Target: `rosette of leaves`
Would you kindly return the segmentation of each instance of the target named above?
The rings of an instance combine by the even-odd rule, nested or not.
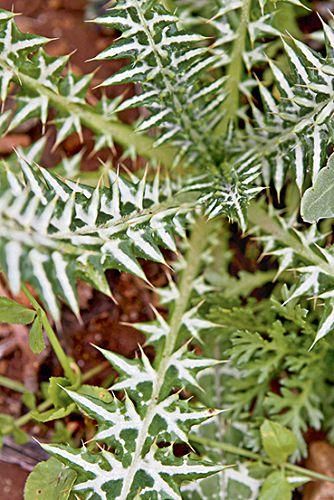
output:
[[[148,4],[142,1],[120,4],[96,21],[125,30],[120,40],[104,51],[97,59],[130,57],[132,64],[109,78],[103,85],[124,82],[139,82],[143,92],[121,103],[102,98],[95,107],[89,105],[86,98],[92,75],[77,76],[66,67],[68,57],[54,58],[45,53],[43,46],[49,41],[42,37],[24,34],[17,28],[14,14],[1,10],[0,35],[1,100],[4,104],[14,81],[14,109],[2,115],[1,125],[3,133],[11,131],[32,117],[37,117],[46,126],[50,107],[56,112],[55,123],[57,130],[56,146],[72,132],[77,132],[82,138],[82,127],[87,125],[95,134],[95,148],[113,147],[113,140],[125,147],[125,155],[135,152],[162,163],[167,166],[190,164],[212,172],[207,182],[208,197],[202,199],[208,214],[213,216],[222,213],[240,222],[245,230],[245,209],[249,201],[258,191],[253,185],[260,172],[256,165],[249,168],[249,163],[240,162],[228,153],[222,158],[221,139],[213,136],[212,132],[224,112],[221,106],[226,96],[224,89],[225,77],[216,77],[210,72],[216,57],[210,54],[202,37],[179,28],[177,18],[158,4]],[[144,106],[150,111],[150,115],[134,130],[118,121],[117,114],[122,108]],[[141,133],[151,128],[160,129],[159,133],[155,139]],[[230,165],[227,170],[223,166],[226,162]]]
[[[198,171],[211,172],[206,177],[206,191],[200,199],[204,206],[207,214],[211,217],[223,214],[239,222],[244,231],[246,227],[246,219],[245,210],[250,199],[256,195],[260,189],[255,183],[260,173],[259,162],[255,160],[252,155],[244,155],[237,146],[239,156],[235,152],[235,137],[227,137],[225,142],[232,143],[232,148],[224,148],[225,136],[217,133],[217,127],[230,106],[224,103],[229,94],[225,90],[226,76],[217,77],[213,71],[218,59],[208,48],[205,39],[201,36],[178,28],[178,18],[170,13],[161,5],[155,2],[154,6],[144,1],[119,1],[105,15],[98,18],[95,22],[118,29],[123,33],[118,40],[96,57],[96,59],[114,59],[128,57],[132,62],[102,83],[103,86],[132,82],[140,84],[140,93],[123,101],[117,109],[119,111],[133,107],[146,107],[150,114],[141,121],[137,129],[140,132],[152,129],[156,132],[155,146],[170,142],[174,148],[173,162],[177,165],[181,164],[190,165]],[[195,185],[197,179],[191,176],[188,183]]]
[[[131,82],[140,84],[141,92],[119,104],[104,105],[102,100],[94,110],[84,101],[89,84],[89,76],[77,77],[69,71],[62,75],[66,61],[50,59],[40,47],[46,42],[44,38],[21,34],[16,27],[13,14],[3,11],[1,19],[3,47],[0,63],[2,70],[2,99],[6,99],[10,81],[15,80],[21,87],[16,97],[17,106],[13,116],[3,115],[3,125],[10,124],[11,130],[29,117],[38,115],[45,124],[49,105],[58,109],[58,143],[75,129],[80,135],[82,124],[91,127],[99,137],[112,138],[170,166],[174,164],[193,164],[197,169],[211,171],[208,181],[208,195],[202,199],[209,216],[223,214],[238,220],[245,230],[245,210],[249,201],[258,191],[257,182],[260,162],[267,185],[272,177],[279,193],[286,178],[292,173],[300,189],[304,188],[307,172],[311,170],[313,180],[326,161],[326,147],[330,140],[330,126],[332,90],[331,60],[332,42],[332,29],[324,23],[327,57],[315,53],[303,43],[287,38],[284,42],[286,55],[291,64],[292,72],[286,75],[274,61],[270,63],[281,96],[277,103],[264,84],[259,85],[264,111],[255,106],[250,92],[249,98],[253,114],[252,120],[245,115],[246,129],[233,132],[227,124],[235,120],[240,103],[239,95],[240,87],[247,85],[248,76],[242,68],[249,43],[246,39],[256,40],[256,33],[278,34],[266,13],[267,3],[246,1],[221,6],[217,20],[226,15],[230,21],[226,24],[233,31],[228,51],[231,55],[230,66],[234,73],[217,77],[213,70],[217,57],[206,47],[207,41],[189,30],[180,29],[177,17],[157,2],[128,1],[118,3],[95,22],[118,28],[123,34],[96,59],[130,57],[131,63],[106,80],[103,85]],[[117,121],[116,114],[120,110],[144,105],[150,112],[137,128],[138,134]],[[152,128],[159,131],[154,138],[139,133]],[[226,91],[225,83],[233,87],[235,95],[231,106],[231,92]],[[234,12],[241,20],[237,27],[232,22]],[[251,19],[250,13],[257,10],[259,14]],[[240,68],[236,80],[235,69]],[[242,27],[243,36],[237,36]],[[217,132],[223,125],[223,132]]]

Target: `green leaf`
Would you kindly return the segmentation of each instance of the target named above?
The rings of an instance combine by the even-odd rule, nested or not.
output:
[[[321,169],[316,178],[314,185],[306,191],[302,199],[301,210],[301,214],[305,222],[313,223],[321,219],[334,217],[334,154],[329,159],[327,166],[328,167]]]
[[[40,312],[39,314],[38,312],[37,315],[30,330],[29,337],[29,345],[31,349],[34,354],[38,354],[42,352],[45,348],[45,343],[43,335],[43,329]]]
[[[77,476],[76,472],[70,469],[54,458],[50,458],[49,460],[39,463],[30,474],[26,483],[24,493],[24,500],[36,500],[40,499],[57,500],[66,500],[68,499]]]
[[[62,419],[69,415],[73,412],[75,411],[76,405],[74,404],[70,404],[70,405],[64,408],[57,409],[53,409],[40,413],[37,411],[33,411],[31,415],[31,417],[39,422],[43,422],[43,423],[59,419]]]
[[[269,475],[264,482],[259,496],[259,500],[291,500],[292,496],[290,484],[289,484],[284,475],[283,472],[276,471]]]
[[[0,386],[5,387],[14,391],[24,394],[26,390],[25,386],[20,382],[7,377],[1,376],[0,377]]]
[[[48,385],[47,392],[47,397],[55,407],[42,413],[38,412],[37,410],[32,413],[32,418],[38,421],[42,422],[46,422],[64,418],[65,417],[75,411],[75,405],[65,391],[63,387],[73,387],[68,379],[64,377],[51,377]]]
[[[72,401],[67,395],[63,388],[66,387],[71,387],[70,381],[64,377],[51,377],[49,382],[48,393],[48,400],[49,398],[57,409],[63,408],[68,406]]]
[[[2,435],[6,435],[10,433],[12,430],[14,424],[14,420],[13,417],[10,416],[5,414],[0,413],[0,423],[1,433]]]
[[[24,431],[17,427],[14,418],[8,415],[4,414],[0,414],[0,449],[3,442],[3,436],[12,436],[17,444],[25,444],[29,439],[28,435]]]
[[[27,433],[21,429],[17,427],[14,427],[12,431],[12,433],[15,443],[19,445],[23,445],[27,443],[29,441],[29,437]]]
[[[78,391],[78,393],[86,396],[90,396],[105,402],[105,403],[109,403],[113,401],[113,397],[109,390],[106,389],[102,387],[87,385],[82,385]]]
[[[34,393],[27,391],[23,394],[22,399],[22,401],[27,408],[31,410],[32,410],[36,408],[36,397]]]
[[[0,297],[0,323],[21,324],[26,325],[32,323],[36,315],[36,312],[23,306],[12,300],[5,297]]]
[[[281,464],[286,462],[287,458],[297,450],[297,442],[296,438],[292,432],[278,423],[267,420],[262,424],[260,430],[263,447],[268,456],[274,464]]]
[[[52,443],[62,443],[66,444],[70,446],[75,446],[75,441],[72,437],[74,430],[64,422],[60,420],[57,420],[54,425],[54,429],[52,433],[51,440]]]

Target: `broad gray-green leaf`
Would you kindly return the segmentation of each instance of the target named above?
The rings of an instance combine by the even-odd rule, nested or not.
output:
[[[0,297],[0,322],[4,323],[17,324],[22,324],[26,325],[32,323],[36,315],[36,312],[23,306],[15,301],[12,300],[5,297]]]
[[[306,191],[302,199],[301,210],[301,214],[305,222],[313,223],[325,218],[330,218],[334,217],[334,155],[332,155],[329,160],[326,168],[323,168],[317,175],[314,185]]]
[[[29,476],[26,483],[24,493],[24,500],[67,500],[70,495],[77,475],[75,471],[63,465],[61,462],[54,458],[50,458],[48,461],[38,463]]]
[[[260,429],[263,447],[265,451],[274,464],[281,464],[286,462],[287,458],[295,452],[297,448],[297,442],[296,438],[292,432],[278,423],[267,420],[265,420]]]

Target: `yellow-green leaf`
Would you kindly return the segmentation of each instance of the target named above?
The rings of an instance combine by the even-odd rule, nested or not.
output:
[[[29,476],[25,486],[24,496],[24,500],[46,500],[67,500],[69,496],[77,476],[76,472],[67,467],[54,458],[50,458],[49,460],[39,463],[34,469]]]
[[[292,496],[291,487],[287,480],[282,472],[276,471],[278,472],[274,472],[267,477],[262,486],[259,497],[259,500],[291,500]]]
[[[0,297],[0,323],[21,324],[26,325],[32,323],[36,315],[36,312],[30,309],[23,306],[15,301],[12,300],[5,297]]]
[[[37,314],[32,326],[30,330],[29,339],[29,343],[30,347],[33,352],[33,353],[38,354],[43,351],[45,347],[45,343],[43,335],[43,328],[41,319],[40,314]]]
[[[297,442],[296,438],[292,432],[278,423],[267,420],[265,420],[260,429],[263,447],[268,456],[274,464],[281,464],[285,462],[290,455],[294,453],[297,448]]]

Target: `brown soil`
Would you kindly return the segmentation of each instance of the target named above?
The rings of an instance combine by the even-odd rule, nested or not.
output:
[[[27,477],[29,473],[20,467],[20,466],[12,464],[7,464],[1,461],[0,466],[0,498],[3,500],[22,500],[23,496],[24,485]]]

